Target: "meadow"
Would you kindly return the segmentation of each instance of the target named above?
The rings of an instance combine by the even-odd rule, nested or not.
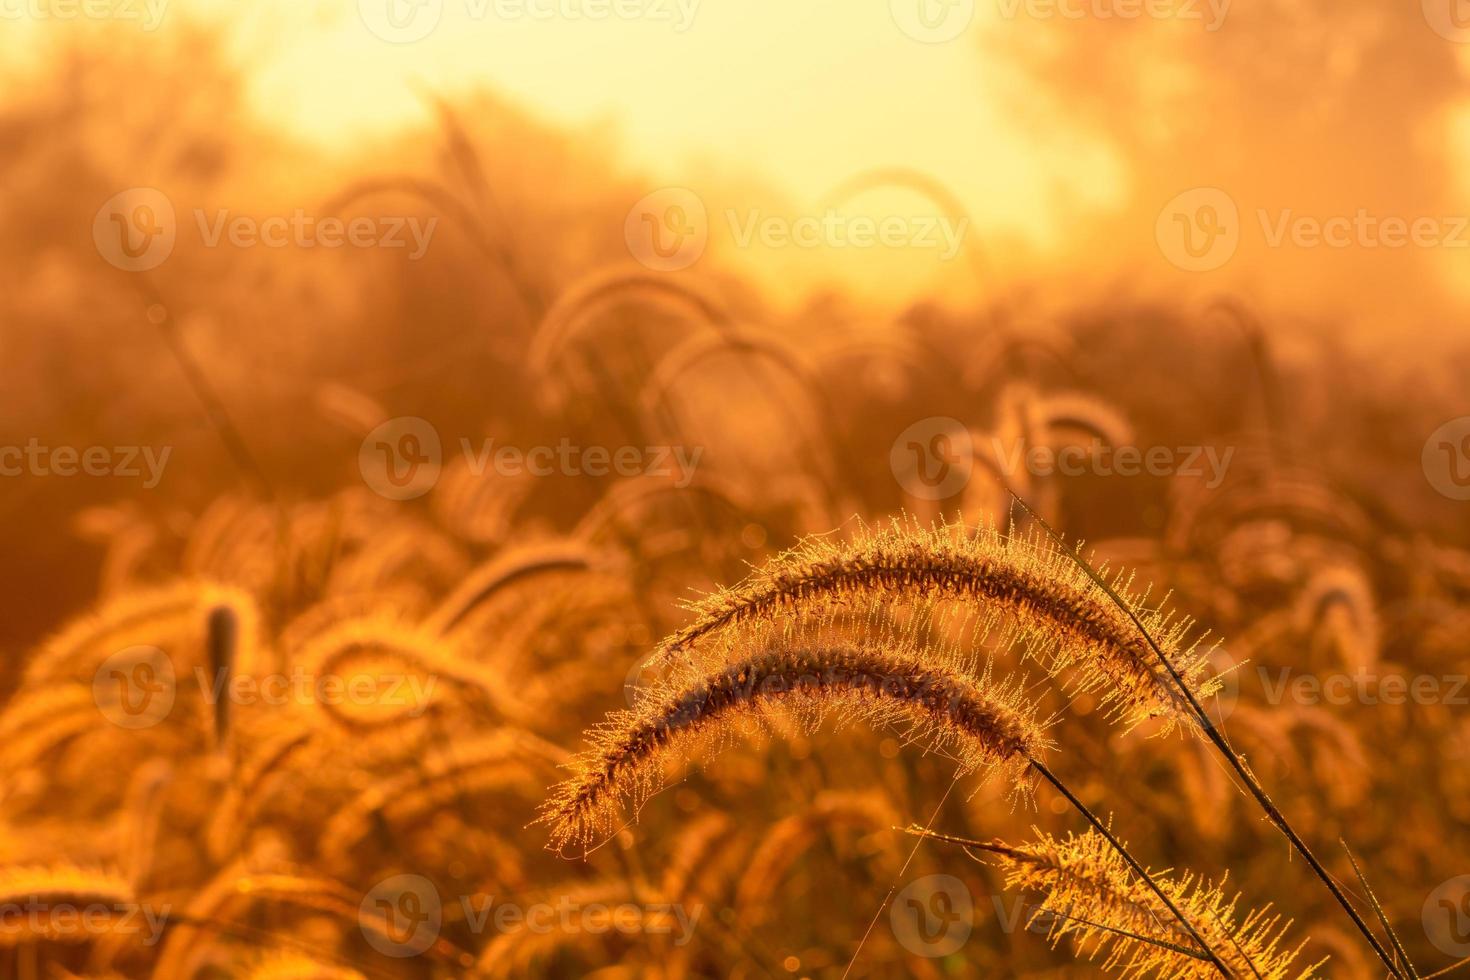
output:
[[[1449,976],[1470,954],[1470,523],[1470,427],[1462,427],[1466,352],[1388,360],[1352,342],[1331,319],[1303,323],[1235,290],[1194,298],[1071,287],[1066,268],[1036,283],[990,284],[982,255],[958,254],[983,300],[954,302],[940,292],[881,314],[834,289],[789,308],[713,257],[673,269],[629,238],[640,183],[603,170],[598,152],[488,95],[465,104],[428,96],[434,123],[383,145],[318,156],[252,121],[225,60],[203,34],[163,61],[123,47],[56,65],[51,86],[13,95],[0,113],[5,412],[0,425],[6,614],[0,632],[0,974],[40,978],[843,977],[1403,977]],[[900,187],[958,229],[962,207],[922,172],[855,172],[852,187]],[[162,213],[120,189],[166,189],[170,254],[147,263]],[[120,84],[155,96],[108,100]]]

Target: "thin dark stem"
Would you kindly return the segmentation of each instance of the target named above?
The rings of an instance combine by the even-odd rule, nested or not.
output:
[[[1092,928],[1107,932],[1206,962],[1210,961],[1209,955],[1198,949],[1193,949],[1089,920],[1044,907],[1035,907],[1038,912],[1077,922]],[[1019,861],[1031,860],[1031,856],[1021,851],[998,842],[985,842],[931,831],[912,825],[902,830],[908,834],[960,845],[967,855],[973,859],[979,861],[973,850],[981,850],[1006,856]]]
[[[252,452],[221,398],[198,362],[188,350],[173,321],[171,312],[163,302],[158,292],[145,282],[144,291],[152,304],[162,310],[164,319],[157,324],[159,331],[179,367],[200,403],[206,418],[223,443],[227,451],[248,481],[269,500],[274,497],[272,484]]]
[[[1397,934],[1388,920],[1385,913],[1365,875],[1344,838],[1338,838],[1353,868],[1355,874],[1375,914],[1388,937],[1405,969],[1413,980],[1419,980],[1417,973],[1404,948]]]
[[[1044,907],[1033,907],[1039,913],[1081,924],[1090,928],[1120,936],[1127,939],[1167,950],[1171,952],[1205,962],[1209,961],[1208,955],[1199,951],[1164,941],[1144,936],[1122,929],[1091,921],[1087,919]]]
[[[248,943],[254,944],[264,950],[283,948],[293,948],[319,962],[339,964],[344,967],[351,967],[364,975],[380,977],[384,980],[392,980],[393,975],[378,968],[357,962],[336,954],[323,951],[318,944],[307,942],[286,934],[230,922],[220,918],[195,916],[169,911],[164,918],[169,926],[176,924],[202,930],[207,930]]]
[[[1431,980],[1448,974],[1470,963],[1470,957],[1466,957],[1447,967],[1426,976],[1422,980]]]
[[[842,975],[841,980],[846,980],[857,961],[871,933],[898,887],[898,883],[917,854],[922,842],[916,841],[889,890],[859,941]],[[959,778],[957,774],[932,812],[928,822],[931,826],[937,818],[940,810],[958,783]]]
[[[1022,857],[1020,850],[1009,847],[998,841],[986,842],[976,839],[947,834],[920,827],[916,823],[904,828],[894,826],[890,829],[900,830],[907,834],[984,850],[1012,857]]]
[[[1030,766],[1068,800],[1071,805],[1103,836],[1134,872],[1178,920],[1194,942],[1202,949],[1211,963],[1224,977],[1231,978],[1231,973],[1185,915],[1167,895],[1143,866],[1136,861],[1123,843],[1116,838],[1104,822],[1099,818],[1079,799],[1041,761],[1031,760]]]
[[[1130,618],[1184,697],[1206,736],[1239,777],[1270,820],[1287,839],[1348,915],[1392,976],[1403,980],[1403,974],[1363,918],[1271,799],[1240,756],[1231,748],[1191,690],[1130,607],[1081,556],[1068,547],[1057,531],[1007,486],[1011,497],[1034,519],[1065,554]]]

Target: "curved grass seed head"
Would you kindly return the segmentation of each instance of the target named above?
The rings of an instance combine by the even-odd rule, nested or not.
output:
[[[717,634],[738,624],[826,620],[842,612],[879,616],[895,606],[930,601],[954,601],[1045,667],[1074,693],[1096,692],[1105,708],[1128,729],[1157,718],[1162,732],[1196,726],[1186,699],[1132,620],[1066,555],[1040,538],[946,524],[928,528],[897,520],[886,529],[864,529],[850,542],[812,537],[758,569],[743,582],[690,603],[693,620],[661,643],[661,659],[684,657]],[[1150,608],[1124,575],[1114,575],[1113,587],[1135,613],[1195,698],[1203,700],[1218,690],[1219,681],[1209,675],[1208,651],[1189,639],[1192,621]]]
[[[589,843],[615,832],[624,803],[635,810],[664,785],[667,764],[703,749],[717,749],[738,735],[772,730],[776,716],[794,718],[799,727],[812,731],[830,716],[840,725],[862,720],[874,727],[899,726],[909,738],[950,754],[962,772],[1001,773],[1020,793],[1029,788],[1026,766],[1049,746],[1044,727],[1018,685],[998,683],[988,670],[977,676],[965,668],[965,659],[952,650],[925,648],[912,641],[823,643],[820,638],[781,636],[765,628],[724,637],[725,651],[679,667],[639,698],[633,711],[617,712],[589,733],[593,747],[572,762],[573,776],[555,788],[538,821],[551,824],[553,848]]]

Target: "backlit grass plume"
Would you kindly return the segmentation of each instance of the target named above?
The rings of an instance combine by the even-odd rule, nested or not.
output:
[[[690,604],[694,619],[667,639],[660,649],[665,658],[689,650],[713,634],[741,622],[828,617],[841,610],[872,611],[922,599],[949,599],[980,605],[984,624],[1000,626],[1009,640],[1037,658],[1053,674],[1066,673],[1075,692],[1094,692],[1129,729],[1149,719],[1160,719],[1162,730],[1196,726],[1187,702],[1133,622],[1067,555],[1039,538],[945,524],[928,529],[897,520],[886,529],[865,529],[849,542],[812,537],[764,565],[739,585],[716,592]],[[1150,608],[1129,587],[1129,577],[1118,573],[1111,585],[1136,612],[1184,683],[1201,700],[1216,692],[1219,682],[1208,673],[1208,651],[1190,639],[1190,620]]]
[[[862,793],[827,791],[818,795],[809,805],[777,822],[763,835],[744,867],[737,890],[736,906],[742,919],[749,924],[759,924],[769,919],[780,908],[775,899],[790,868],[825,835],[838,828],[845,827],[863,833],[885,831],[897,823],[898,814],[891,801],[880,792],[870,791]]]
[[[758,630],[749,643],[733,645],[726,655],[676,669],[639,697],[633,711],[616,712],[590,732],[592,748],[571,763],[574,775],[554,790],[539,819],[552,825],[552,846],[587,845],[617,829],[623,803],[636,809],[664,785],[666,763],[703,747],[716,748],[740,732],[767,728],[771,712],[782,711],[810,730],[830,715],[840,724],[861,720],[875,727],[898,726],[907,730],[908,738],[953,755],[961,772],[1000,772],[1018,787],[1027,785],[1026,769],[1049,745],[1044,726],[1017,685],[999,682],[987,671],[976,675],[956,651],[924,648],[912,640],[896,639],[891,643],[799,641]]]
[[[73,944],[85,943],[118,926],[127,909],[134,907],[136,900],[130,885],[118,875],[109,871],[83,868],[68,864],[0,867],[0,907],[5,911],[0,917],[0,948],[44,941]],[[90,912],[90,918],[83,924],[79,910]]]
[[[988,852],[1006,873],[1006,886],[1042,895],[1034,920],[1049,921],[1048,935],[1055,944],[1065,938],[1075,941],[1081,954],[1101,961],[1101,967],[1128,977],[1217,977],[1219,973],[1153,892],[1135,876],[1111,844],[1100,835],[1092,831],[1059,839],[1041,832],[1035,841],[1014,847],[998,843],[965,842],[973,855],[976,849]],[[1177,877],[1157,871],[1150,876],[1174,902],[1233,976],[1266,980],[1307,980],[1318,975],[1318,964],[1292,973],[1302,947],[1283,948],[1286,925],[1268,907],[1248,912],[1242,921],[1237,914],[1238,896],[1227,896],[1224,882],[1211,883],[1188,872]]]
[[[200,651],[198,663],[204,665],[202,640],[210,617],[218,610],[227,610],[235,619],[235,645],[242,659],[248,658],[258,617],[253,599],[241,590],[216,582],[188,580],[122,594],[70,623],[42,645],[24,668],[24,685],[34,687],[69,679],[90,683],[99,664],[110,655],[132,645],[143,644]],[[175,666],[182,671],[187,667],[181,662]]]
[[[529,733],[514,729],[500,729],[463,743],[456,743],[427,755],[421,764],[403,769],[372,784],[325,821],[320,849],[328,868],[347,867],[350,849],[375,829],[387,826],[414,826],[462,795],[490,790],[520,781],[563,759],[563,751]]]
[[[363,980],[364,975],[355,969],[323,962],[298,952],[282,949],[260,954],[242,976],[243,980]]]

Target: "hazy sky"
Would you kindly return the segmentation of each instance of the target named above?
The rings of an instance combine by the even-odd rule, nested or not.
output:
[[[1429,268],[1463,300],[1470,288],[1463,266],[1470,249],[1401,250],[1382,263],[1383,251],[1266,244],[1284,216],[1350,217],[1359,206],[1404,207],[1391,196],[1349,188],[1340,200],[1319,202],[1293,183],[1322,161],[1273,160],[1276,109],[1342,91],[1374,74],[1384,45],[1398,45],[1410,60],[1447,50],[1470,64],[1470,38],[1437,37],[1428,8],[1325,25],[1303,8],[1241,9],[1209,33],[1205,20],[1230,9],[1227,0],[1190,0],[1202,21],[1123,21],[1098,15],[1130,0],[865,0],[824,4],[771,0],[324,0],[89,0],[128,10],[134,20],[102,27],[159,37],[195,18],[222,23],[260,113],[309,139],[337,148],[427,117],[426,92],[448,96],[487,87],[544,120],[613,134],[620,153],[608,168],[658,187],[755,188],[773,210],[815,215],[832,189],[862,171],[900,165],[933,176],[962,202],[994,273],[1032,272],[1065,255],[1077,273],[1110,271],[1188,289],[1247,284],[1291,302],[1313,302],[1338,281],[1361,282],[1381,267],[1383,303],[1393,304],[1402,262]],[[1182,135],[1221,108],[1220,93],[1249,86],[1258,65],[1235,71],[1259,30],[1275,49],[1266,65],[1296,87],[1264,78],[1221,119],[1219,156],[1238,160],[1226,189],[1240,206],[1240,253],[1215,276],[1204,275],[1155,239],[1186,228],[1208,203],[1198,174],[1169,172],[1169,139],[1207,165],[1212,157]],[[869,250],[782,252],[769,264],[757,247],[733,250],[732,261],[779,268],[781,282],[836,278],[852,288],[913,275],[909,296],[937,289],[927,255]],[[7,60],[22,61],[74,26],[27,14],[44,0],[0,0]],[[1417,153],[1470,158],[1469,114],[1448,112],[1414,135]],[[1064,57],[1065,76],[1025,75],[1002,55],[1025,50],[1030,68],[1045,64],[1047,45]],[[853,205],[879,214],[913,210],[918,197],[889,194]],[[1402,181],[1404,163],[1388,155],[1363,187],[1387,189]],[[1058,2],[1093,14],[1080,20],[1045,16]],[[1327,181],[1368,163],[1334,161]],[[1146,135],[1131,143],[1117,121]],[[1323,133],[1363,129],[1328,122]],[[1179,194],[1184,217],[1166,213]],[[1243,125],[1258,151],[1231,130]],[[1432,98],[1451,98],[1444,84]]]
[[[1045,149],[1005,117],[996,79],[985,77],[976,36],[987,14],[968,0],[876,0],[837,5],[768,0],[554,0],[251,0],[174,0],[161,10],[159,37],[184,20],[208,17],[226,23],[260,111],[295,128],[304,137],[339,145],[344,137],[385,130],[428,115],[424,91],[449,95],[485,85],[538,115],[567,125],[609,127],[622,149],[619,170],[646,176],[651,187],[701,177],[769,188],[786,207],[812,211],[836,186],[864,170],[902,165],[933,175],[959,198],[988,236],[1013,235],[1040,246],[1055,236],[1054,191],[1104,203],[1119,193],[1102,144],[1062,144],[1049,132]],[[31,19],[6,32],[13,40],[66,29],[53,21]],[[138,31],[147,30],[146,0],[98,0],[138,5]]]

